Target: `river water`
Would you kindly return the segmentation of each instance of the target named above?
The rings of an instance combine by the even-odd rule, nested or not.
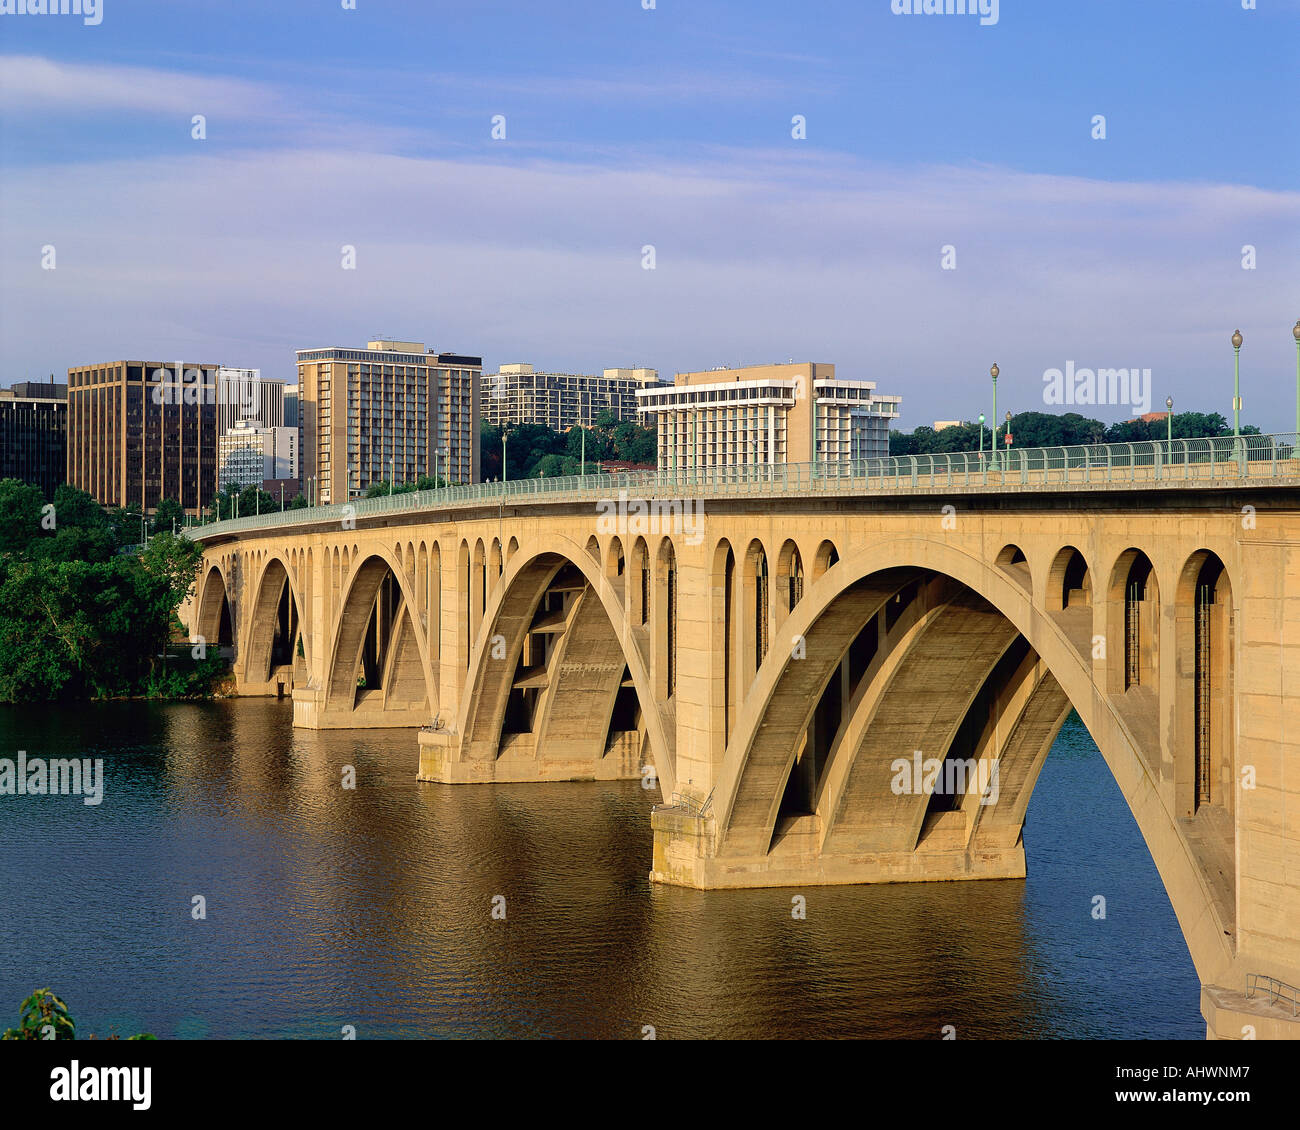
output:
[[[1204,1038],[1198,982],[1170,904],[1140,835],[1087,731],[1072,716],[1047,761],[1028,812],[1026,880],[712,892],[651,885],[650,793],[636,782],[449,786],[417,783],[413,731],[294,731],[289,703],[247,699],[189,704],[120,703],[0,709],[0,757],[103,757],[106,779],[103,804],[89,807],[78,797],[0,796],[0,1027],[16,1022],[20,999],[46,985],[64,997],[83,1034],[151,1032],[161,1037],[337,1038],[351,1025],[359,1037],[598,1037],[827,1037],[939,1038],[946,1024],[961,1038]],[[790,915],[795,892],[807,898],[806,920]],[[355,767],[356,789],[340,786],[347,765]],[[1105,920],[1092,917],[1097,894],[1106,898]],[[504,919],[491,916],[495,896],[504,896]],[[194,896],[205,899],[206,918],[194,918]]]

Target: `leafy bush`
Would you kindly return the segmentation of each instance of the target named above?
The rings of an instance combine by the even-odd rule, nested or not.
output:
[[[76,1024],[62,999],[55,995],[49,988],[37,990],[20,1005],[19,1027],[6,1029],[0,1036],[0,1040],[76,1040]],[[127,1038],[131,1040],[155,1040],[154,1035],[141,1033]],[[117,1035],[109,1035],[108,1040],[118,1040]],[[94,1040],[95,1036],[91,1034],[88,1038]]]

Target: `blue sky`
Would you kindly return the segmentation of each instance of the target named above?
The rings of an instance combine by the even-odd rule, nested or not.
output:
[[[1000,363],[999,407],[1043,409],[1043,372],[1066,365],[1151,368],[1155,402],[1229,413],[1233,328],[1241,326],[1245,418],[1271,429],[1294,426],[1295,348],[1289,329],[1300,314],[1299,0],[1140,0],[1001,0],[994,26],[971,16],[894,15],[890,0],[809,3],[607,0],[447,3],[316,0],[252,2],[105,0],[98,27],[71,16],[0,15],[0,383],[118,356],[208,359],[291,378],[295,348],[391,336],[574,372],[635,363],[672,371],[794,358],[826,361],[904,397],[904,426],[989,411],[987,366]],[[1125,419],[1138,405],[1096,407],[1102,419]],[[206,139],[191,138],[192,115],[206,115]],[[356,270],[341,269],[343,245],[356,247]],[[791,138],[793,115],[805,116],[807,139]],[[493,115],[505,115],[505,140],[491,138]],[[643,245],[655,246],[656,269],[642,270]],[[1242,270],[1244,246],[1256,247],[1257,269]],[[956,248],[956,270],[941,269],[943,247]],[[1106,115],[1106,140],[1091,137],[1096,114]],[[41,269],[44,246],[55,247],[56,269]]]

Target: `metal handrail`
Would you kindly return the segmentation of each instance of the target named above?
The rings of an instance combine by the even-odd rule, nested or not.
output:
[[[1300,1015],[1300,989],[1270,976],[1259,974],[1248,974],[1246,978],[1247,986],[1246,995],[1249,999],[1254,996],[1256,991],[1262,987],[1269,995],[1271,1003],[1277,1004],[1284,1001],[1291,1004],[1293,1015]],[[1284,994],[1290,993],[1289,997]]]
[[[668,807],[684,809],[695,817],[704,817],[710,809],[714,793],[712,789],[702,803],[697,803],[690,795],[675,791],[671,796]]]
[[[1003,450],[994,468],[990,452],[959,452],[823,463],[737,465],[510,480],[494,483],[464,484],[225,520],[182,530],[189,538],[200,539],[286,525],[343,523],[369,517],[511,502],[615,501],[619,498],[692,500],[704,497],[763,496],[798,494],[867,496],[940,491],[963,487],[999,492],[1053,489],[1094,489],[1104,486],[1139,486],[1152,489],[1185,484],[1214,485],[1235,481],[1258,485],[1300,482],[1300,437],[1293,433]]]

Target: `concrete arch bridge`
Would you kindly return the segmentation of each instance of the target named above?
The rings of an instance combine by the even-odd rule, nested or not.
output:
[[[194,635],[230,648],[238,693],[292,695],[295,724],[308,727],[410,727],[417,732],[421,779],[462,783],[655,777],[665,801],[654,810],[654,880],[704,888],[1023,877],[1023,818],[1042,764],[1065,717],[1076,710],[1104,757],[1159,869],[1204,987],[1202,1005],[1210,1035],[1297,1035],[1287,988],[1300,983],[1300,470],[1277,437],[1249,437],[1254,447],[1211,450],[1208,460],[1160,444],[1062,450],[992,470],[968,456],[861,466],[835,476],[813,467],[595,478],[459,487],[197,527],[205,556],[185,621]]]

